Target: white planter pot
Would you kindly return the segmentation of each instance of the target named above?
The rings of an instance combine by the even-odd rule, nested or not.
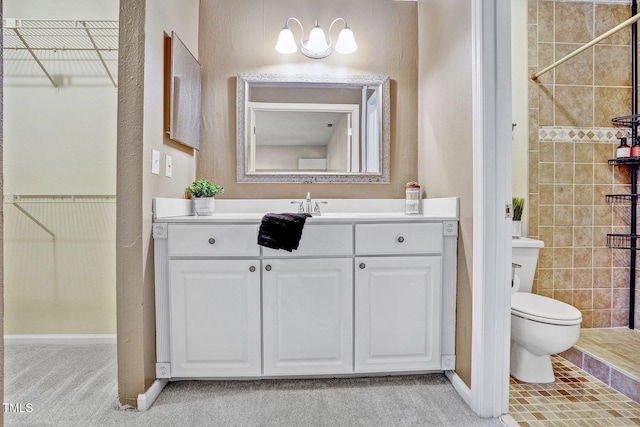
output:
[[[203,197],[201,198],[194,198],[193,200],[195,211],[198,216],[210,216],[214,214],[215,208],[215,197]]]
[[[512,237],[515,238],[520,238],[522,234],[522,222],[520,221],[514,221],[516,220],[512,221]]]

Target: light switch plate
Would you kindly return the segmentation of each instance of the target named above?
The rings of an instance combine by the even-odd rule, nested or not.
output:
[[[152,150],[151,171],[152,174],[159,174],[160,166],[160,154],[158,150]]]
[[[165,158],[165,176],[170,178],[172,175],[172,157],[168,155],[166,155]]]

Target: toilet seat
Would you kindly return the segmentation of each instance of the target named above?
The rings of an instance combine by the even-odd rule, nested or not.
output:
[[[573,325],[580,324],[582,319],[580,311],[574,307],[561,301],[535,294],[526,292],[517,292],[511,295],[511,313],[516,316],[526,319],[543,323],[558,325]]]

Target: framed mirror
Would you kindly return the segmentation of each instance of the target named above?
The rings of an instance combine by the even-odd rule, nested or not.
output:
[[[346,183],[389,183],[390,132],[389,127],[389,76],[326,76],[259,74],[242,73],[237,76],[237,182]]]
[[[165,37],[165,130],[171,139],[185,145],[199,150],[200,146],[201,89],[201,66],[193,55],[179,38],[176,33],[172,32],[170,37]]]

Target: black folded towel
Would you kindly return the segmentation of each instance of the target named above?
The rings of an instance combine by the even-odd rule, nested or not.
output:
[[[307,217],[312,216],[307,213],[268,213],[262,218],[258,236],[258,244],[267,247],[274,249],[283,249],[290,252],[298,247],[304,225]]]

